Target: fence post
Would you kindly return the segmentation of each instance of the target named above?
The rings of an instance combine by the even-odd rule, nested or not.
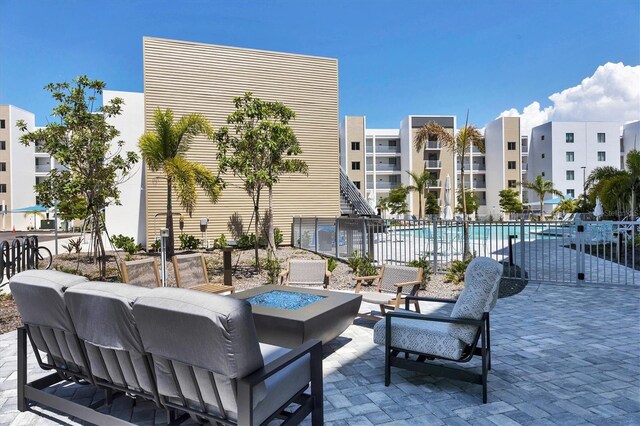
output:
[[[577,269],[576,284],[584,284],[585,276],[585,249],[584,245],[585,225],[580,217],[576,221],[576,267]]]
[[[433,271],[434,273],[438,272],[438,237],[437,233],[438,229],[437,225],[438,219],[436,218],[432,221],[433,227],[433,265],[434,263]]]
[[[366,249],[366,227],[365,218],[361,216],[361,253],[363,257],[367,252]]]
[[[314,231],[315,252],[316,253],[318,253],[318,218],[319,217],[315,216]]]
[[[340,225],[340,220],[337,216],[335,219],[335,256],[337,260],[339,257],[339,245]]]
[[[298,223],[299,227],[298,238],[298,248],[301,248],[302,229],[302,217],[299,217]]]
[[[525,252],[526,248],[525,241],[525,223],[524,216],[521,216],[520,221],[520,239],[521,243],[520,264],[520,272],[522,282],[526,279],[525,273],[526,275],[525,266]]]

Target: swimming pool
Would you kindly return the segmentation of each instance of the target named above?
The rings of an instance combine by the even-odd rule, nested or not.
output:
[[[520,224],[514,224],[494,223],[490,224],[482,223],[481,224],[469,223],[469,240],[508,240],[510,235],[516,235],[519,239],[521,236],[521,228]],[[411,237],[420,237],[432,239],[436,232],[438,240],[454,241],[463,239],[463,225],[454,225],[446,226],[439,226],[434,231],[434,227],[421,228],[417,229],[406,229],[394,231],[399,235]],[[542,223],[534,225],[525,225],[523,230],[525,241],[530,241],[542,238],[566,237],[572,234],[572,227],[564,225],[556,226]]]

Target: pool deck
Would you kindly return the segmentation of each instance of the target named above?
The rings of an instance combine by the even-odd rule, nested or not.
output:
[[[482,404],[480,386],[393,369],[390,386],[385,388],[383,374],[384,356],[382,348],[372,342],[372,322],[359,319],[340,336],[324,347],[325,421],[327,425],[469,425],[552,425],[631,425],[640,424],[640,289],[636,286],[623,287],[529,284],[522,293],[499,301],[491,315],[493,364],[489,377],[489,404]],[[46,408],[35,406],[28,412],[19,413],[16,408],[16,332],[0,335],[0,425],[80,424],[74,420]],[[146,401],[134,406],[128,398],[117,398],[111,407],[102,409],[118,417],[140,424],[162,423],[165,414]],[[90,386],[66,385],[52,389],[57,394],[87,405],[103,397]],[[438,304],[423,304],[424,312],[442,312],[444,308]],[[32,356],[29,365],[31,369],[30,380],[41,374]],[[479,360],[472,360],[467,368],[478,369]]]

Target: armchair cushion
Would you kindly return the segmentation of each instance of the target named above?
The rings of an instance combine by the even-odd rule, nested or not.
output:
[[[371,292],[361,292],[363,297],[362,301],[365,302],[375,304],[388,304],[391,300],[395,299],[396,296],[389,293]]]
[[[451,359],[460,359],[466,344],[462,341],[449,335],[449,324],[442,322],[435,322],[424,320],[414,320],[406,318],[393,318],[391,322],[391,346],[421,353],[429,354]],[[384,345],[386,326],[384,319],[377,322],[374,327],[374,343]],[[410,311],[398,310],[404,312]]]
[[[327,271],[326,260],[290,259],[288,268],[289,274],[288,283],[296,285],[324,285]]]
[[[498,283],[502,275],[503,265],[492,259],[484,257],[478,257],[473,260],[467,268],[465,275],[465,286],[450,314],[451,318],[481,319],[487,307],[491,306],[493,292],[497,292]],[[473,343],[478,330],[476,326],[470,325],[450,324],[448,327],[450,336],[469,344]]]
[[[397,288],[394,284],[402,283],[420,281],[422,276],[420,268],[394,265],[384,265],[384,267],[380,283],[380,288],[382,291],[393,292],[393,293],[397,292]],[[410,293],[413,287],[408,286],[402,288],[402,293],[406,294]]]

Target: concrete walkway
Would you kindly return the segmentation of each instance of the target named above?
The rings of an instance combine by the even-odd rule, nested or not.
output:
[[[343,334],[325,347],[324,375],[326,425],[369,425],[373,424],[414,425],[519,424],[544,425],[548,424],[575,425],[591,424],[624,425],[640,424],[640,290],[636,287],[611,287],[544,285],[530,284],[522,293],[499,301],[492,314],[493,369],[490,374],[489,404],[482,404],[480,386],[394,369],[390,386],[385,388],[383,375],[384,355],[382,349],[372,343],[372,322],[359,320]],[[77,424],[74,420],[36,405],[26,413],[16,412],[16,336],[14,332],[0,336],[0,424],[20,425],[43,424]],[[164,421],[163,413],[150,403],[140,402],[134,407],[127,398],[118,398],[107,411],[121,418],[140,424],[153,424]],[[52,391],[86,405],[103,397],[90,386],[63,385]],[[473,359],[467,368],[479,369],[479,360]],[[425,310],[440,311],[440,305],[425,305]],[[38,371],[35,360],[31,359],[33,371]]]

